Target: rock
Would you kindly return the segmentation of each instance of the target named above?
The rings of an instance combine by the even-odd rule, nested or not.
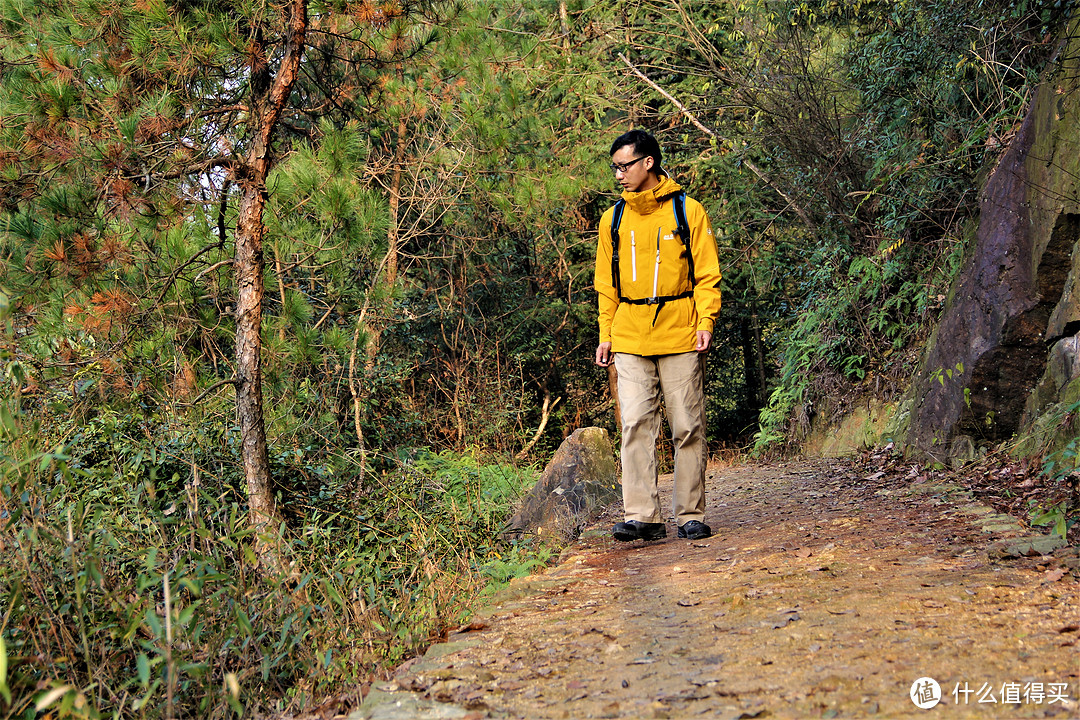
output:
[[[960,466],[973,460],[976,456],[976,449],[973,439],[967,435],[958,435],[952,441],[950,445],[949,456],[950,464],[954,467]]]
[[[565,542],[576,537],[584,523],[592,513],[620,499],[615,458],[607,432],[600,427],[580,428],[564,441],[544,471],[540,479],[524,499],[517,514],[510,520],[510,528],[504,535],[510,539],[529,535]]]
[[[467,709],[456,705],[425,698],[411,692],[389,692],[373,689],[365,699],[361,706],[348,716],[348,720],[451,720],[456,719],[465,720],[470,717],[477,717]]]
[[[1044,535],[1012,539],[992,544],[988,549],[989,559],[1004,559],[1048,555],[1068,544],[1064,539],[1056,535]]]
[[[951,290],[945,311],[906,398],[912,401],[906,436],[899,439],[908,447],[942,460],[954,437],[967,434],[979,444],[998,443],[1024,431],[1063,400],[1076,370],[1075,338],[1080,328],[1080,194],[1077,190],[1080,164],[1080,80],[1076,60],[1080,39],[1069,38],[1069,48],[1061,53],[1070,59],[1055,76],[1040,86],[1021,126],[985,184],[971,249]],[[1047,428],[1046,439],[1053,440],[1066,432]]]

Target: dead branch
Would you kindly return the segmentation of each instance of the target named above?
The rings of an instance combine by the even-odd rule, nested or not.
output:
[[[562,399],[561,397],[557,398],[551,403],[551,395],[549,390],[545,389],[544,394],[544,400],[541,412],[541,421],[535,434],[528,444],[516,455],[516,459],[521,460],[525,458],[541,437],[549,421],[551,414],[555,407]]]

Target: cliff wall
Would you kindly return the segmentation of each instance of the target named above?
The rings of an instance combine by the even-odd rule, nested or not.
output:
[[[1028,113],[985,183],[971,249],[953,286],[937,327],[926,347],[919,368],[898,404],[867,397],[867,418],[856,419],[853,444],[892,441],[910,453],[942,460],[971,457],[981,447],[1015,439],[1020,453],[1031,454],[1059,448],[1080,435],[1080,234],[1080,22],[1072,22],[1053,63],[1031,101]],[[813,435],[806,447],[809,454],[840,454],[846,449],[813,442]]]
[[[906,448],[940,458],[969,455],[976,447],[1019,437],[1032,452],[1061,445],[1077,435],[1069,409],[1080,395],[1080,221],[1080,31],[1074,21],[1059,53],[1052,73],[1036,92],[1024,121],[985,184],[973,248],[953,288],[938,327],[926,349],[925,357],[887,433]]]

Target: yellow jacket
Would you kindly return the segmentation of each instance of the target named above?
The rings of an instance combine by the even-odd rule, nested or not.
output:
[[[716,243],[705,209],[696,201],[687,197],[685,204],[696,283],[691,287],[683,240],[677,236],[672,196],[682,188],[670,177],[661,176],[659,185],[647,191],[621,194],[626,203],[619,229],[620,246],[619,263],[622,296],[628,299],[673,296],[692,290],[693,296],[669,301],[661,306],[620,302],[612,276],[611,224],[614,208],[608,209],[601,218],[596,258],[595,285],[599,298],[599,342],[612,342],[612,351],[640,355],[661,355],[694,351],[697,330],[712,332],[721,306],[721,276]]]

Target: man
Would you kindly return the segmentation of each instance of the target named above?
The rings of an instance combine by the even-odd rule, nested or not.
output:
[[[702,356],[711,346],[713,326],[721,305],[718,253],[710,222],[701,204],[686,197],[661,166],[662,154],[656,139],[645,131],[633,130],[617,138],[611,146],[612,169],[623,190],[621,203],[608,210],[600,221],[595,280],[599,303],[599,340],[594,362],[604,368],[615,362],[622,419],[622,479],[625,521],[614,525],[613,536],[618,541],[657,540],[667,536],[657,489],[656,442],[660,426],[660,396],[662,391],[674,446],[675,473],[673,507],[679,538],[700,539],[711,536],[711,528],[704,523],[706,447]],[[685,238],[677,232],[680,212],[685,215]]]

